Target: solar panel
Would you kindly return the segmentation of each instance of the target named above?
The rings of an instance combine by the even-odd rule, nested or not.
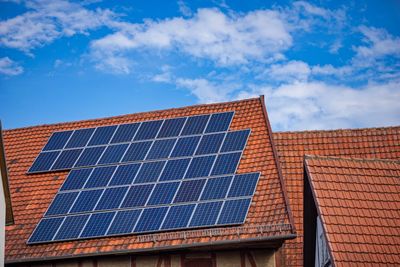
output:
[[[65,148],[78,148],[86,146],[95,129],[96,128],[88,128],[86,129],[82,129],[74,131],[74,132],[69,140],[66,145]]]
[[[250,197],[246,199],[242,199],[230,200],[225,202],[218,220],[218,224],[230,224],[243,223],[246,217],[249,206],[250,206],[251,201]]]
[[[169,119],[165,120],[163,125],[159,132],[157,137],[160,138],[167,137],[171,137],[178,136],[181,131],[184,124],[186,120],[186,118],[176,118],[172,119]]]
[[[73,170],[70,172],[60,190],[61,191],[70,190],[74,190],[83,188],[83,187],[90,175],[93,169],[91,168],[87,168],[85,169],[79,169]]]
[[[141,213],[141,210],[130,210],[126,211],[119,211],[116,215],[109,229],[107,234],[109,235],[124,234],[130,233],[134,230],[133,229],[136,224],[139,217]]]
[[[58,156],[60,153],[60,151],[54,151],[52,152],[44,152],[40,153],[38,157],[35,160],[33,164],[29,170],[29,172],[33,172],[46,171],[50,170],[50,169],[54,162],[58,157]]]
[[[176,139],[165,139],[161,140],[156,140],[150,150],[146,158],[147,160],[156,159],[168,158],[173,148],[176,141]]]
[[[101,145],[108,144],[110,141],[117,127],[118,126],[103,126],[105,127],[100,127],[96,128],[96,129],[88,144],[90,146]]]
[[[72,135],[73,131],[65,131],[63,132],[57,132],[53,133],[49,140],[43,149],[43,151],[54,150],[56,150],[64,148],[64,147],[71,135]]]
[[[125,124],[119,125],[119,126],[113,137],[111,141],[111,143],[117,143],[130,142],[133,138],[136,132],[140,125],[139,123],[134,123],[132,124]]]
[[[77,192],[73,192],[69,193],[64,193],[56,195],[56,196],[46,213],[45,215],[48,216],[55,215],[64,214],[68,213],[79,193]]]
[[[61,170],[68,169],[72,168],[80,155],[82,151],[82,149],[72,149],[70,150],[65,150],[62,152],[61,153],[53,165],[51,169],[54,170]]]
[[[132,143],[128,149],[122,160],[122,162],[126,162],[143,160],[148,152],[149,148],[151,147],[152,141],[148,141],[144,142],[140,142]]]
[[[83,231],[80,236],[83,237],[94,237],[106,235],[105,234],[112,220],[115,215],[115,212],[107,212],[105,213],[98,213],[92,214]]]
[[[217,132],[227,131],[229,128],[232,119],[234,114],[234,112],[228,112],[224,113],[218,113],[211,115],[209,122],[205,131],[206,133]]]
[[[135,233],[143,233],[191,228],[241,224],[245,220],[259,177],[259,173],[235,174],[237,167],[251,130],[228,131],[234,112],[226,112],[205,115],[109,126],[54,133],[29,170],[33,173],[46,171],[72,169],[40,222],[29,239],[30,244],[54,241],[79,239]]]
[[[105,146],[101,146],[99,147],[89,147],[84,149],[77,162],[76,162],[74,167],[95,166],[98,161],[105,150],[106,148]]]
[[[225,136],[225,133],[217,133],[219,134],[215,134],[203,135],[203,136],[197,149],[196,154],[196,155],[213,154],[218,153],[219,150]]]
[[[70,216],[65,218],[65,219],[63,223],[57,233],[55,237],[56,240],[64,240],[77,238],[79,236],[90,216],[89,214],[83,214],[85,215]]]

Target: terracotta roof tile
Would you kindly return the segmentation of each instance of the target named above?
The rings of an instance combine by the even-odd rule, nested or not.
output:
[[[284,251],[286,259],[287,266],[303,266],[303,261],[302,250],[303,246],[302,242],[303,228],[302,224],[303,220],[303,165],[304,155],[308,154],[313,155],[364,158],[400,159],[400,127],[385,127],[383,128],[375,128],[344,130],[316,131],[286,132],[277,132],[273,134],[275,144],[277,149],[289,199],[289,203],[292,210],[298,238],[286,241]],[[360,183],[351,184],[353,190],[358,191],[364,186]],[[324,201],[324,205],[331,205],[330,199]],[[332,188],[337,185],[333,183],[325,186]],[[339,170],[345,173],[349,174],[349,170]],[[369,169],[364,172],[373,172]],[[385,172],[392,172],[390,169]],[[334,177],[329,178],[333,181]]]
[[[178,247],[185,245],[201,245],[206,242],[217,242],[223,240],[242,240],[248,238],[263,238],[276,237],[286,238],[294,234],[282,186],[282,181],[279,176],[270,138],[270,133],[263,109],[262,98],[252,99],[225,103],[193,106],[181,108],[134,114],[108,118],[23,128],[4,131],[4,140],[9,170],[10,188],[16,224],[6,227],[6,239],[5,252],[6,262],[34,260],[40,258],[55,258],[71,256],[83,256],[101,252],[132,252],[148,249],[162,249],[169,246]],[[230,130],[251,128],[252,132],[242,160],[239,165],[238,173],[261,171],[261,175],[256,193],[245,224],[239,227],[228,227],[181,231],[143,235],[131,235],[120,237],[113,237],[36,245],[26,245],[27,240],[69,172],[52,172],[41,174],[25,174],[53,131],[65,130],[133,122],[227,111],[235,110],[235,114]]]
[[[400,161],[396,161],[369,159],[350,159],[314,156],[310,156],[305,158],[305,163],[311,186],[316,198],[316,204],[324,226],[331,250],[335,266],[347,266],[357,264],[365,266],[386,266],[400,263],[400,178]],[[333,178],[337,186],[335,193],[326,188],[326,184],[331,183]],[[360,183],[364,186],[357,189],[350,188],[353,183]],[[323,204],[326,199],[332,200],[329,205]],[[330,218],[341,218],[336,222]]]

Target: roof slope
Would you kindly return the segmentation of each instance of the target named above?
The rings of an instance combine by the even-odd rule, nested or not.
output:
[[[320,131],[284,132],[278,132],[273,134],[276,147],[277,148],[283,175],[288,193],[289,202],[293,215],[297,233],[297,239],[285,241],[285,260],[288,266],[303,266],[303,260],[302,252],[303,244],[303,169],[304,171],[303,162],[305,154],[346,157],[365,158],[400,159],[400,127],[386,127],[382,128],[375,128],[344,130]]]
[[[293,237],[294,233],[284,195],[282,180],[278,174],[277,163],[270,138],[271,133],[261,97],[247,100],[216,104],[192,106],[183,108],[134,114],[101,119],[39,126],[4,131],[4,141],[8,162],[11,194],[15,218],[15,224],[6,228],[6,262],[39,260],[92,255],[99,254],[133,252],[179,248],[187,246],[197,246],[249,240],[284,239],[282,238]],[[230,129],[231,130],[251,128],[252,132],[238,168],[237,173],[243,173],[261,171],[261,176],[245,224],[240,227],[226,227],[142,235],[132,235],[120,237],[113,237],[35,245],[26,245],[27,240],[69,172],[54,172],[26,175],[27,171],[52,132],[57,131],[134,122],[141,121],[230,111],[236,111]]]
[[[305,162],[306,169],[318,211],[322,221],[333,260],[334,266],[373,266],[394,265],[400,263],[400,161],[370,160],[347,159],[320,157],[306,157]]]

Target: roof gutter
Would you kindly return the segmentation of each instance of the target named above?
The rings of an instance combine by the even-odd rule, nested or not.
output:
[[[11,264],[31,262],[38,262],[60,260],[85,258],[92,257],[116,255],[137,254],[142,254],[156,252],[167,252],[173,250],[179,250],[195,248],[209,247],[213,247],[227,245],[244,244],[242,245],[253,243],[260,243],[273,241],[277,241],[281,240],[283,242],[284,240],[296,238],[296,234],[289,234],[287,235],[278,236],[260,237],[253,238],[234,240],[224,240],[199,243],[185,244],[175,245],[171,246],[155,247],[139,249],[124,250],[105,252],[90,253],[86,254],[73,255],[69,255],[57,257],[51,257],[29,258],[5,261],[5,264]]]

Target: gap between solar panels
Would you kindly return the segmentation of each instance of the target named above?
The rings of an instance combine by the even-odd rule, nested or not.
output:
[[[236,174],[237,167],[250,134],[250,129],[235,131],[228,131],[235,112],[226,112],[210,114],[83,129],[53,133],[27,173],[37,173],[64,170],[71,170],[69,174],[43,217],[28,240],[30,244],[140,233],[145,233],[216,226],[244,224],[259,177],[260,173]]]

